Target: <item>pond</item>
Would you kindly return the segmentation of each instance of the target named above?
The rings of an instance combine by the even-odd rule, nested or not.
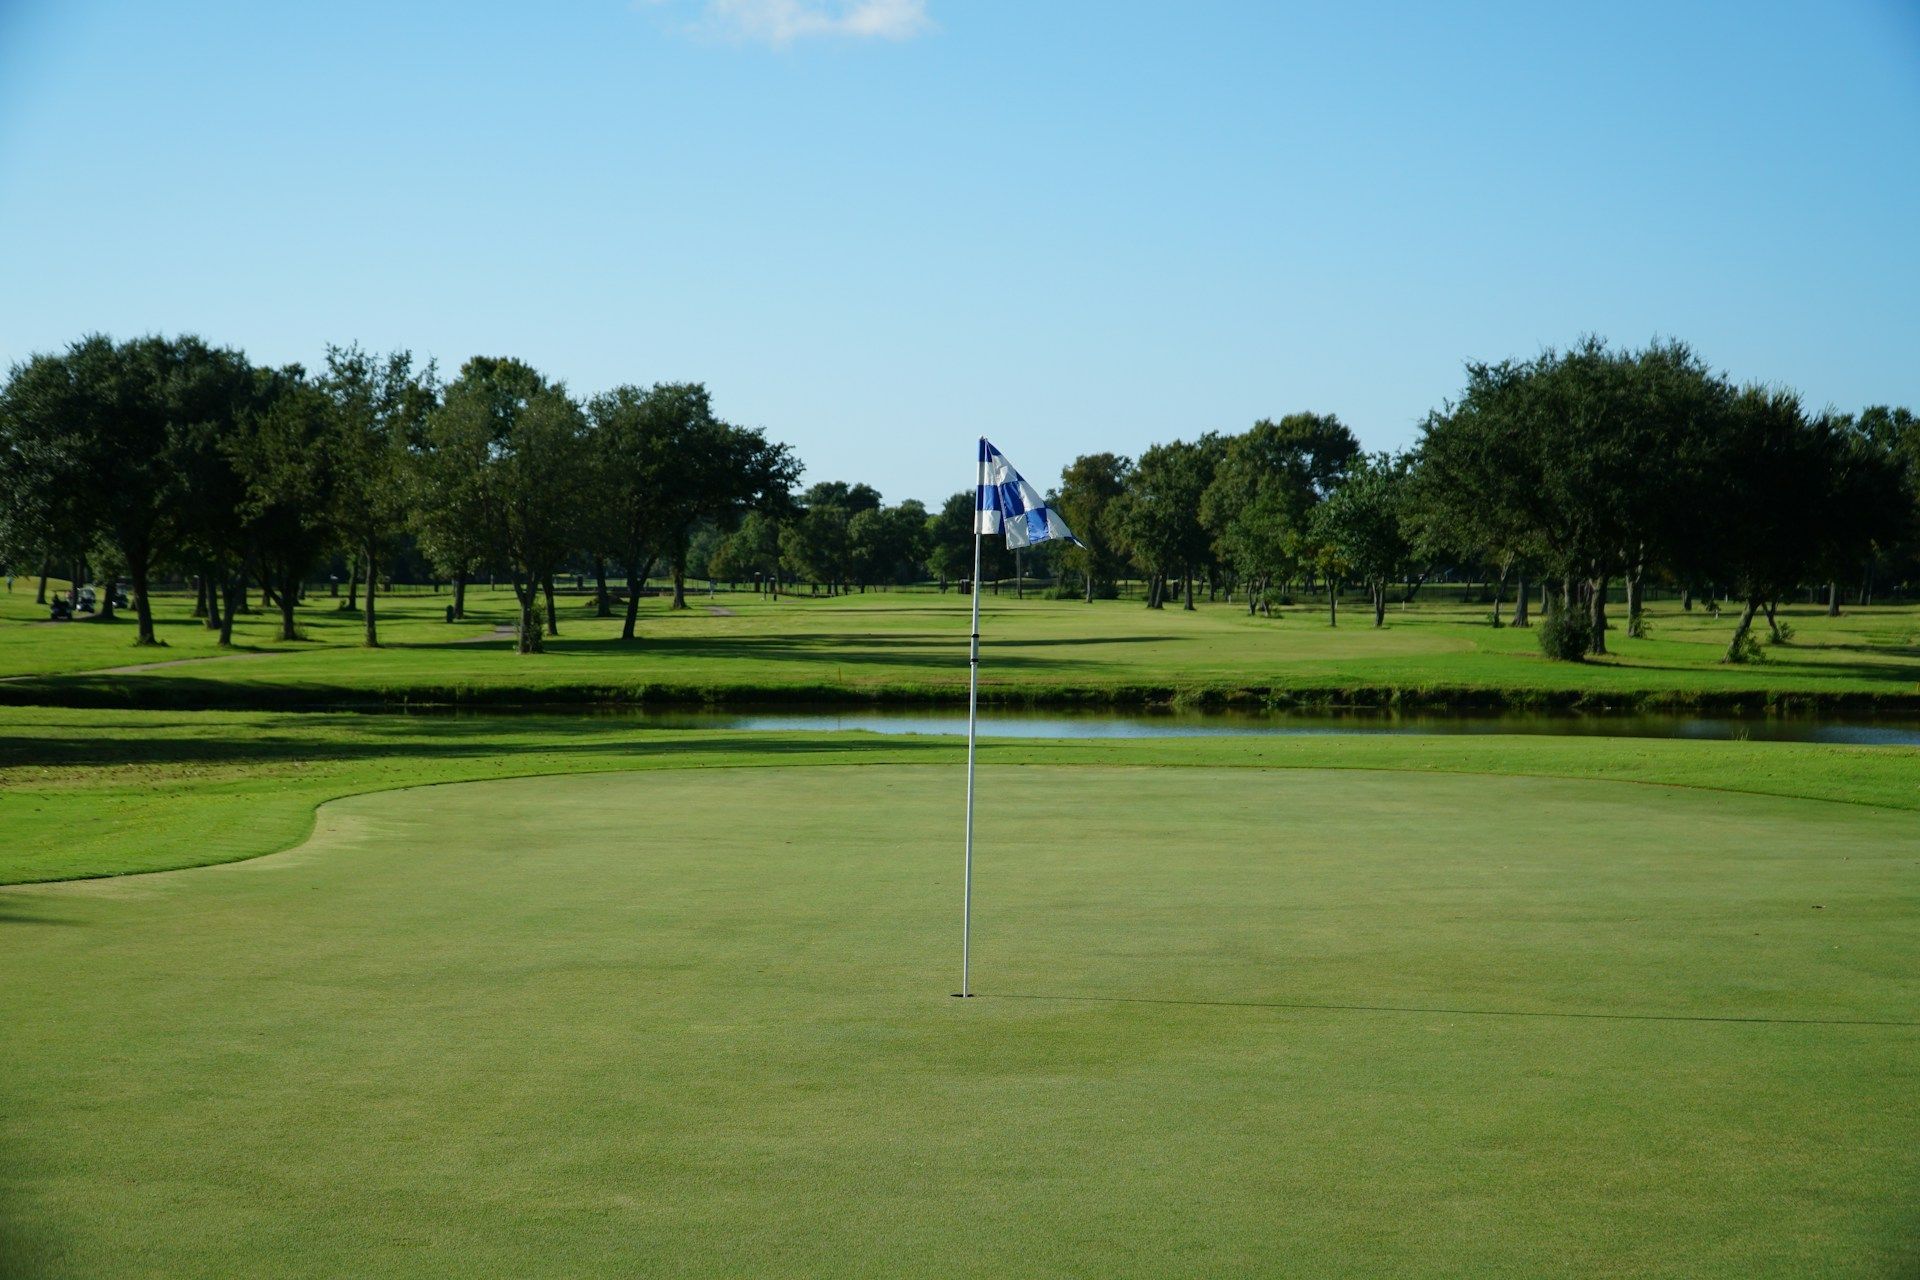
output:
[[[982,709],[979,722],[980,736],[1002,738],[1146,738],[1392,734],[1518,734],[1785,741],[1862,745],[1920,746],[1920,718],[1700,715],[1683,713],[1503,713],[1403,714],[1387,713],[1083,712]],[[864,731],[888,734],[965,735],[964,711],[863,709],[687,712],[618,712],[650,727],[758,731]]]

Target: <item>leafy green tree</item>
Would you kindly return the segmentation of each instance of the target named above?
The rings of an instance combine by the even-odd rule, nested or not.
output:
[[[1131,476],[1132,460],[1110,452],[1078,456],[1063,470],[1056,500],[1059,512],[1082,545],[1065,547],[1060,553],[1065,564],[1082,574],[1085,601],[1091,603],[1099,589],[1110,589],[1125,569],[1125,558],[1119,548],[1118,512]]]
[[[1514,625],[1527,626],[1528,566],[1544,562],[1548,540],[1542,527],[1556,517],[1540,484],[1541,456],[1529,413],[1527,371],[1524,365],[1510,362],[1468,364],[1466,388],[1458,402],[1428,417],[1423,425],[1410,503],[1411,520],[1432,540],[1443,534],[1459,549],[1499,566],[1502,581],[1518,567]],[[1498,626],[1498,598],[1493,616]]]
[[[1313,520],[1316,542],[1326,547],[1348,574],[1358,578],[1368,587],[1376,628],[1384,625],[1388,585],[1407,576],[1413,548],[1407,529],[1410,466],[1408,458],[1380,454],[1361,458],[1343,482],[1314,509]]]
[[[244,534],[262,582],[270,587],[280,614],[280,639],[297,640],[296,611],[303,582],[338,535],[329,520],[336,508],[337,469],[332,452],[336,439],[329,396],[295,367],[262,377],[247,429],[227,446],[244,481]],[[226,626],[238,606],[237,575],[227,579]]]
[[[1765,609],[1775,640],[1781,639],[1773,604],[1845,553],[1858,554],[1892,532],[1903,517],[1906,496],[1899,472],[1886,453],[1858,447],[1843,421],[1829,416],[1808,419],[1795,393],[1775,388],[1747,387],[1730,402],[1713,443],[1715,491],[1707,498],[1728,517],[1703,527],[1702,559],[1730,584],[1743,605],[1725,656],[1728,662],[1743,661],[1752,654],[1751,629],[1757,613]]]
[[[943,502],[940,511],[928,517],[924,556],[928,572],[939,581],[943,590],[949,582],[967,580],[973,573],[975,549],[974,527],[977,493],[971,489],[952,494]],[[990,537],[981,541],[981,577],[987,581],[997,581],[1012,572],[1012,556],[1004,549],[1004,538]]]
[[[543,591],[547,600],[546,631],[558,630],[552,603],[552,577],[579,542],[581,518],[574,490],[590,473],[586,418],[565,391],[519,360],[475,356],[468,360],[427,419],[423,493],[445,506],[437,519],[466,518],[485,541],[484,559],[508,569],[520,608],[517,649],[526,655],[543,649],[538,607]]]
[[[847,524],[853,579],[863,590],[870,584],[898,584],[916,576],[924,554],[927,514],[924,505],[916,500],[909,500],[893,507],[879,506],[856,512]]]
[[[742,518],[738,526],[722,540],[711,563],[713,573],[732,580],[756,579],[769,594],[778,594],[781,556],[781,517],[768,511],[749,510]]]
[[[156,645],[149,584],[155,567],[181,546],[187,508],[179,477],[170,461],[190,424],[234,418],[246,382],[244,357],[235,351],[213,348],[197,337],[149,337],[118,344],[98,334],[74,342],[63,354],[35,356],[15,368],[7,383],[5,418],[12,464],[24,470],[18,481],[69,505],[71,534],[105,542],[131,579],[137,644]]]
[[[767,441],[762,431],[730,425],[714,416],[707,390],[698,383],[658,384],[646,391],[620,387],[595,415],[605,429],[610,423],[617,429],[597,447],[602,459],[613,457],[624,474],[617,486],[629,570],[644,560],[665,560],[673,574],[673,608],[686,609],[684,583],[691,536],[705,522],[730,525],[749,509],[783,509],[799,467],[787,446]],[[632,637],[634,606],[630,595],[625,637]]]
[[[379,358],[354,345],[328,347],[326,372],[316,382],[331,404],[335,474],[333,525],[364,571],[364,644],[378,646],[376,597],[381,571],[406,523],[413,451],[424,442],[426,420],[437,399],[433,365],[415,370],[411,353],[401,350]]]
[[[1360,447],[1351,432],[1333,415],[1295,413],[1276,422],[1265,418],[1241,435],[1228,438],[1200,504],[1200,521],[1220,559],[1230,566],[1245,586],[1249,613],[1274,579],[1289,579],[1313,566],[1314,558],[1309,536],[1311,511],[1347,473]]]
[[[1162,608],[1169,578],[1177,572],[1185,581],[1185,609],[1193,609],[1193,576],[1211,554],[1209,533],[1199,518],[1201,504],[1224,448],[1217,434],[1209,433],[1196,442],[1176,441],[1148,448],[1136,462],[1127,491],[1116,507],[1116,524],[1123,545],[1148,576],[1148,608]]]

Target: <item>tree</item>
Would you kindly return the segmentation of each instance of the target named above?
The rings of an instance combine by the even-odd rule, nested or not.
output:
[[[1754,386],[1739,391],[1722,415],[1713,443],[1713,470],[1718,489],[1708,499],[1730,517],[1705,526],[1700,556],[1731,584],[1743,605],[1724,659],[1736,663],[1752,655],[1750,631],[1757,612],[1765,608],[1776,640],[1781,639],[1772,606],[1785,593],[1844,555],[1861,555],[1879,538],[1893,534],[1904,515],[1905,494],[1898,470],[1886,454],[1858,447],[1841,420],[1826,416],[1809,420],[1794,392]]]
[[[519,360],[475,356],[466,363],[426,422],[428,494],[446,506],[441,518],[465,517],[484,540],[484,557],[508,568],[519,605],[518,651],[526,655],[543,650],[538,610],[542,591],[547,594],[547,631],[557,630],[551,599],[551,578],[579,541],[580,509],[572,497],[590,468],[585,416],[562,388]]]
[[[778,595],[781,552],[781,519],[770,512],[749,511],[742,518],[738,527],[723,539],[710,564],[710,570],[718,576],[734,580],[758,578],[770,594]]]
[[[1119,549],[1117,513],[1131,476],[1132,460],[1110,452],[1077,457],[1063,470],[1056,500],[1058,510],[1081,544],[1063,548],[1061,554],[1067,565],[1079,571],[1084,579],[1084,601],[1091,603],[1099,587],[1110,587],[1125,569],[1125,560]]]
[[[1409,502],[1411,519],[1434,538],[1443,530],[1453,545],[1500,567],[1501,580],[1518,567],[1514,625],[1527,626],[1528,566],[1544,562],[1547,541],[1542,531],[1543,522],[1554,519],[1540,484],[1541,460],[1526,402],[1526,368],[1513,362],[1468,364],[1466,388],[1459,402],[1429,416],[1423,424]],[[1498,596],[1492,617],[1498,626]]]
[[[1315,541],[1330,550],[1332,559],[1368,586],[1376,627],[1384,626],[1387,586],[1405,577],[1413,550],[1406,524],[1410,468],[1408,458],[1380,454],[1361,459],[1345,480],[1313,512]]]
[[[139,645],[157,644],[149,588],[155,566],[179,545],[186,508],[178,477],[169,463],[182,435],[192,424],[230,419],[239,411],[234,398],[246,385],[244,357],[235,351],[212,348],[196,337],[147,337],[119,344],[93,334],[57,355],[36,355],[12,371],[6,390],[5,422],[16,481],[69,506],[68,534],[90,544],[96,536],[110,547],[131,580]]]
[[[647,389],[623,386],[590,401],[596,462],[614,507],[612,543],[628,574],[630,591],[622,638],[634,638],[641,570],[662,559],[670,566],[674,584],[673,608],[685,608],[684,584],[687,554],[693,531],[705,521],[729,526],[749,509],[781,509],[799,469],[787,446],[768,442],[762,432],[733,426],[714,417],[707,388],[697,383],[661,383]]]
[[[863,590],[870,584],[899,584],[917,575],[924,552],[927,516],[924,505],[916,500],[909,500],[893,507],[879,506],[856,512],[847,524],[853,579]]]
[[[928,572],[939,581],[943,590],[950,581],[969,580],[973,575],[976,544],[974,528],[978,495],[971,489],[952,494],[943,502],[939,511],[927,518],[924,559]],[[990,537],[980,540],[981,575],[984,580],[999,580],[1012,570],[1012,556],[1005,548],[1003,538]]]
[[[296,366],[263,377],[247,429],[228,446],[244,482],[244,534],[264,583],[270,585],[280,613],[280,639],[298,640],[295,613],[303,581],[337,534],[328,517],[336,509],[332,409],[328,395],[310,382]],[[234,578],[228,578],[227,625],[239,600]]]
[[[1210,538],[1199,517],[1202,498],[1213,479],[1223,444],[1217,434],[1209,433],[1196,442],[1175,441],[1151,447],[1142,454],[1132,472],[1129,488],[1116,507],[1116,523],[1124,546],[1149,577],[1148,608],[1163,606],[1167,579],[1177,571],[1185,578],[1185,608],[1193,609],[1192,574],[1210,555]]]
[[[327,348],[327,371],[316,383],[330,403],[335,475],[333,525],[365,572],[364,644],[378,647],[376,595],[380,571],[405,523],[411,451],[423,441],[426,418],[437,398],[433,365],[415,371],[411,354],[403,350],[378,358],[355,346]]]
[[[1228,438],[1200,504],[1200,520],[1216,553],[1245,584],[1249,613],[1256,608],[1256,599],[1275,578],[1289,578],[1313,564],[1310,530],[1311,512],[1346,474],[1360,448],[1351,431],[1333,415],[1295,413],[1277,422],[1264,418],[1242,435]]]

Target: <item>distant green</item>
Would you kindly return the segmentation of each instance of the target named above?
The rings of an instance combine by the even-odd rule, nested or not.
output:
[[[1913,773],[1914,753],[1777,744],[1585,742],[1564,756],[1507,740],[1037,746],[994,751],[982,773],[976,1001],[956,1001],[959,782],[952,743],[702,738],[466,723],[465,737],[340,717],[306,737],[271,717],[225,719],[225,734],[149,716],[95,741],[65,712],[5,724],[7,805],[42,767],[33,803],[84,825],[142,775],[180,817],[132,843],[203,833],[276,845],[317,794],[473,768],[737,763],[381,791],[326,806],[312,838],[286,854],[218,868],[0,891],[0,1273],[16,1276],[808,1275],[1887,1276],[1914,1272],[1920,1133],[1920,828],[1885,763]],[[1522,762],[1546,770],[1589,770],[1772,789],[1859,788],[1872,805],[1603,780],[1413,771]],[[52,729],[67,744],[38,767],[20,756]],[[842,767],[753,767],[755,757]]]

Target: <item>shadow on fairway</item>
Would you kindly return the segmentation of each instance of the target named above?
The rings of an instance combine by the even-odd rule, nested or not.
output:
[[[1544,1011],[1405,1005],[1275,1001],[1243,1001],[1144,997],[974,992],[976,998],[1074,1003],[1105,1003],[1338,1012],[1413,1014],[1531,1019],[1562,1019],[1658,1022],[1885,1027],[1920,1027],[1920,1021],[1891,1019],[1807,1018],[1729,1015],[1648,1014],[1584,1011]]]
[[[51,925],[69,927],[79,926],[81,922],[77,920],[39,914],[22,909],[7,902],[4,896],[0,896],[0,927],[8,925]],[[4,895],[4,890],[0,888],[0,895]]]
[[[176,736],[165,732],[144,733],[110,725],[74,725],[70,737],[0,734],[0,768],[31,766],[106,768],[134,765],[194,765],[351,762],[400,757],[415,761],[508,756],[647,759],[739,755],[766,756],[884,753],[890,756],[952,753],[959,748],[946,740],[837,734],[832,740],[764,733],[719,733],[709,730],[665,736],[659,729],[623,728],[601,717],[516,718],[514,737],[501,737],[497,722],[478,717],[315,714],[309,717],[320,733]],[[353,736],[329,737],[328,728]],[[191,720],[177,727],[193,729]]]

